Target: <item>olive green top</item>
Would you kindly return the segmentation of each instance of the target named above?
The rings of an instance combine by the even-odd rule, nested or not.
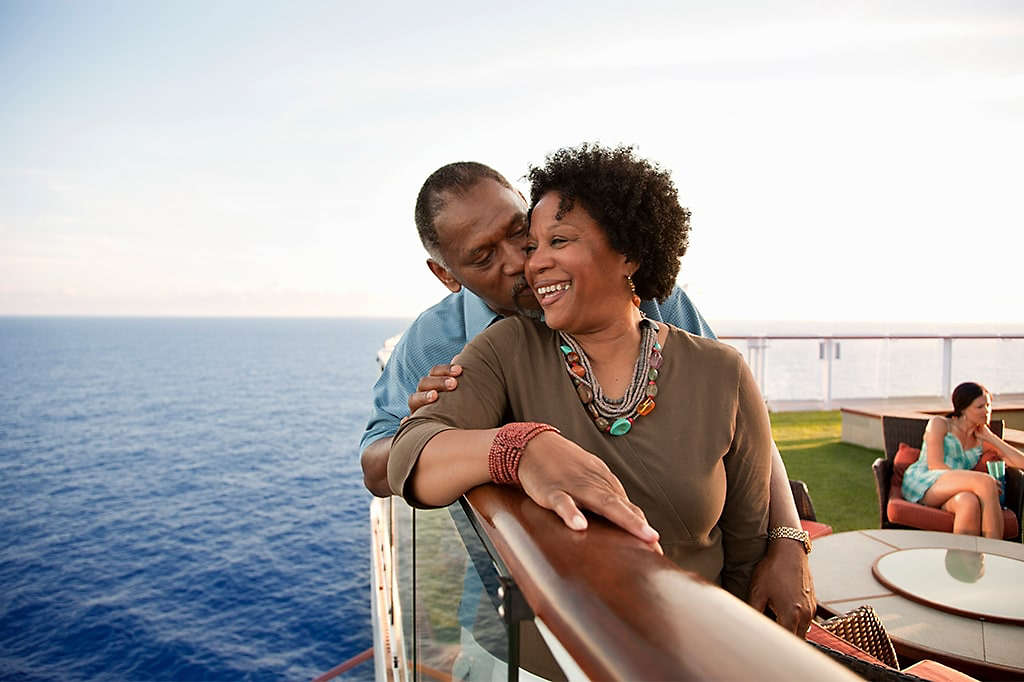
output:
[[[659,371],[656,407],[649,415],[637,418],[628,434],[618,437],[599,432],[579,398],[565,368],[558,335],[542,323],[524,318],[509,318],[496,323],[472,340],[458,358],[464,369],[457,390],[420,409],[397,432],[391,448],[387,479],[393,491],[415,504],[406,494],[409,477],[424,446],[435,434],[451,428],[486,429],[513,421],[545,422],[558,428],[564,436],[602,459],[622,483],[630,500],[643,509],[651,526],[659,531],[665,555],[679,565],[721,585],[742,599],[747,599],[752,569],[767,547],[771,435],[767,412],[757,386],[741,355],[728,345],[692,335],[671,325],[663,348],[664,362]]]

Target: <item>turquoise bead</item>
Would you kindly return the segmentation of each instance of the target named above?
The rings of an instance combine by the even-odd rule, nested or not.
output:
[[[617,418],[612,424],[609,431],[611,435],[616,436],[624,435],[630,431],[631,427],[631,422],[625,418]]]
[[[568,355],[569,353],[573,352],[572,348],[567,345],[560,345],[560,349],[563,353],[564,354]]]

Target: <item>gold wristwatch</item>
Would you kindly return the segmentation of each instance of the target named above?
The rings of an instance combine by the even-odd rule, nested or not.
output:
[[[798,541],[801,543],[806,554],[811,552],[812,546],[809,533],[805,530],[789,527],[780,526],[771,529],[769,536],[769,540],[774,540],[780,538],[786,538]]]

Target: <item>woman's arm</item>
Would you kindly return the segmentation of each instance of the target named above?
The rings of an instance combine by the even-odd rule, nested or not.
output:
[[[482,430],[451,429],[439,432],[429,440],[420,452],[418,459],[406,488],[415,500],[426,506],[435,507],[446,506],[475,486],[490,482],[487,459],[489,450],[498,428]]]
[[[984,425],[977,430],[976,434],[981,441],[994,447],[998,452],[1001,458],[1013,467],[1024,469],[1024,453],[1017,449],[1007,443],[993,432],[988,425]]]
[[[929,421],[926,427],[924,441],[927,446],[927,465],[930,470],[948,470],[950,467],[945,463],[944,454],[944,445],[943,441],[948,428],[946,420],[942,417],[933,417]]]
[[[587,509],[599,514],[661,551],[657,543],[659,536],[649,525],[642,510],[630,502],[621,484],[603,461],[557,433],[549,431],[539,434],[527,443],[521,459],[518,473],[523,491],[537,504],[555,512],[573,530],[584,530],[588,525],[579,508]],[[423,447],[408,484],[413,499],[426,506],[437,507],[447,505],[475,486],[491,482],[488,465],[488,453],[498,429],[474,430],[449,429],[437,433]]]
[[[738,376],[735,428],[732,446],[724,459],[727,481],[725,506],[719,524],[721,530],[725,559],[721,579],[723,587],[745,601],[748,599],[749,585],[755,564],[763,557],[766,548],[771,468],[771,431],[767,412],[759,390],[745,362],[737,355],[736,368]]]
[[[460,355],[463,372],[459,390],[441,395],[436,402],[422,407],[401,426],[392,443],[388,464],[388,482],[391,490],[416,506],[445,506],[475,486],[489,482],[488,454],[495,435],[507,412],[508,400],[501,354],[485,333],[472,341]],[[658,535],[648,524],[642,511],[629,501],[621,484],[601,460],[555,432],[542,433],[528,441],[520,461],[519,478],[525,493],[539,505],[555,511],[570,528],[582,530],[587,524],[580,507],[599,514],[657,548]]]

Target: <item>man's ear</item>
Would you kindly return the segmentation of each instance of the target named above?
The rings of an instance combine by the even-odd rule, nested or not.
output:
[[[426,264],[435,277],[451,292],[456,293],[460,291],[462,287],[461,283],[457,281],[450,271],[442,265],[432,259],[427,259]]]

